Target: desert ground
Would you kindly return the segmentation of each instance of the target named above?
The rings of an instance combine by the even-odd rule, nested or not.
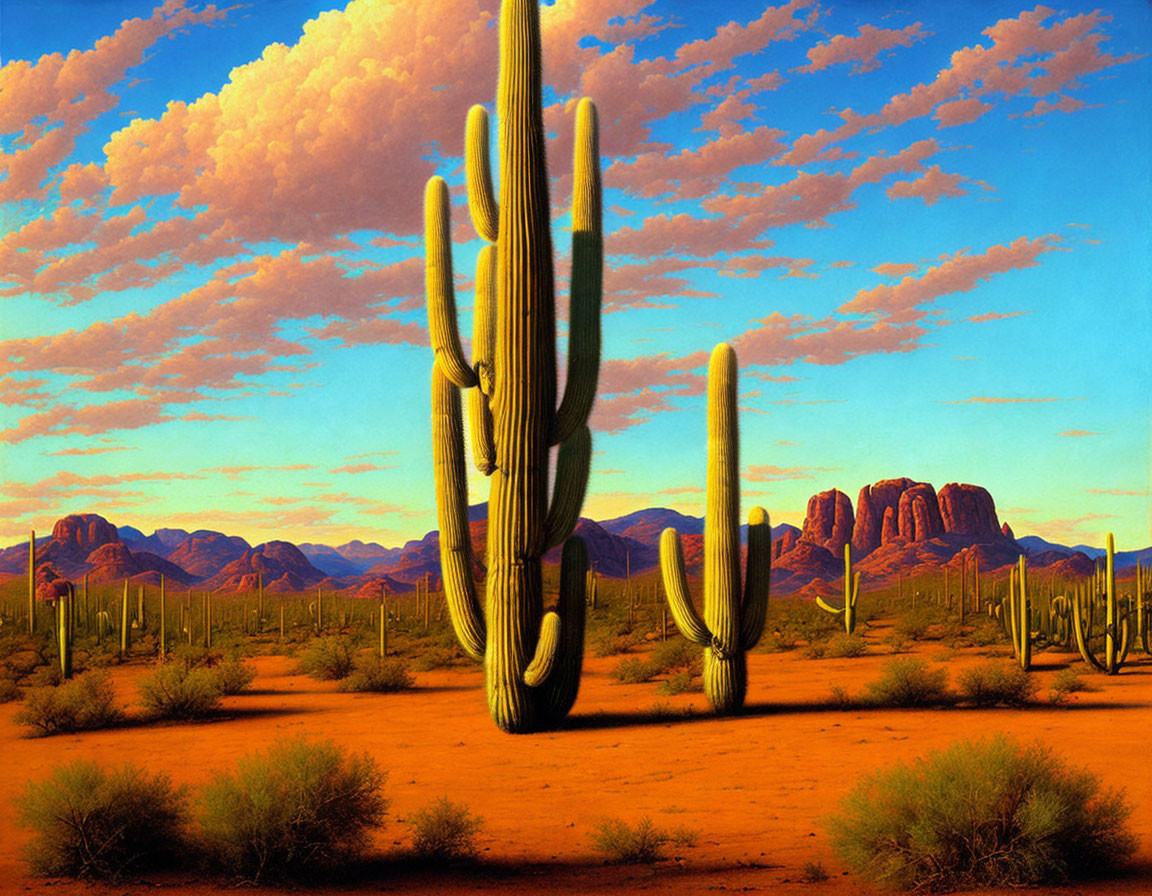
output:
[[[519,737],[500,733],[487,716],[481,669],[467,664],[417,673],[416,689],[394,694],[350,694],[297,673],[295,659],[276,655],[256,656],[257,679],[249,692],[226,699],[224,712],[204,723],[125,724],[110,730],[32,739],[13,720],[18,704],[0,706],[0,889],[4,892],[205,894],[226,886],[217,877],[160,874],[109,886],[30,877],[20,855],[29,833],[17,827],[13,799],[26,781],[45,777],[58,764],[83,756],[108,765],[135,762],[193,787],[283,736],[304,735],[368,753],[387,771],[388,820],[363,864],[328,883],[306,887],[317,894],[353,892],[460,893],[497,892],[597,893],[742,891],[787,894],[848,894],[880,892],[850,875],[830,847],[823,822],[863,773],[970,738],[1001,731],[1049,745],[1071,764],[1089,767],[1107,786],[1124,788],[1134,808],[1131,823],[1141,845],[1130,868],[1116,880],[1031,891],[1070,894],[1152,894],[1152,777],[1147,760],[1152,719],[1152,662],[1132,661],[1115,678],[1084,673],[1097,690],[1072,695],[1059,706],[1046,698],[1058,670],[1081,662],[1072,654],[1047,651],[1036,655],[1033,673],[1042,684],[1033,705],[1020,709],[845,709],[831,696],[834,685],[858,694],[888,660],[883,619],[868,628],[869,654],[849,659],[809,659],[799,650],[749,655],[749,702],[740,717],[715,718],[701,693],[661,697],[654,683],[620,685],[610,674],[620,657],[588,657],[579,699],[563,730]],[[404,859],[408,814],[446,795],[484,817],[478,863],[450,869],[415,867]],[[611,865],[592,849],[589,834],[606,817],[634,823],[647,815],[659,826],[697,831],[696,841],[652,865]],[[986,659],[982,652],[919,641],[911,652],[947,664],[953,681],[961,668]],[[134,682],[154,666],[144,659],[112,668],[116,691],[126,705],[135,699]],[[829,879],[807,883],[805,865],[822,863]]]

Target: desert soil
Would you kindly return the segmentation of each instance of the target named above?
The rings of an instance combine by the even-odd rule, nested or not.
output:
[[[229,886],[209,877],[159,875],[108,887],[29,877],[19,854],[29,834],[16,826],[12,800],[26,781],[46,777],[56,765],[84,756],[109,765],[135,762],[193,787],[232,767],[234,760],[287,735],[326,739],[373,756],[388,773],[389,819],[361,873],[330,885],[306,887],[317,895],[348,892],[459,893],[699,893],[735,891],[826,896],[879,892],[849,875],[830,847],[822,823],[862,774],[970,738],[1001,731],[1049,745],[1071,764],[1087,766],[1109,786],[1126,788],[1141,848],[1131,869],[1117,881],[1031,890],[1038,894],[1152,894],[1152,663],[1145,658],[1111,680],[1084,672],[1101,690],[1074,695],[1065,706],[1050,706],[1046,700],[1055,672],[1074,661],[1070,654],[1040,653],[1035,672],[1042,684],[1037,705],[1025,709],[843,710],[830,698],[834,684],[859,694],[888,658],[880,648],[863,658],[810,661],[797,652],[750,656],[748,710],[737,718],[710,718],[702,694],[659,697],[655,684],[619,685],[608,676],[620,658],[588,658],[579,699],[564,731],[511,737],[496,730],[487,714],[480,669],[470,666],[419,673],[416,691],[387,695],[355,695],[296,674],[290,658],[271,656],[254,659],[259,675],[251,693],[227,699],[225,713],[203,724],[128,725],[111,730],[33,740],[11,721],[17,705],[0,705],[0,893],[212,894]],[[465,870],[413,869],[402,862],[408,814],[445,795],[484,817],[481,863]],[[590,847],[589,833],[606,817],[635,822],[646,815],[660,827],[698,830],[697,843],[652,866],[608,866]],[[135,682],[150,666],[134,665],[113,669],[113,679],[124,704],[135,704]],[[984,658],[967,649],[946,658],[952,673]],[[801,879],[808,862],[821,862],[831,877],[808,884]],[[921,644],[916,649],[929,660],[946,659],[939,645]],[[672,719],[652,710],[656,704],[696,714]]]

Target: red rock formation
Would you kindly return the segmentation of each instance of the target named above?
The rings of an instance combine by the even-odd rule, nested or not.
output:
[[[777,560],[784,554],[792,550],[797,544],[799,540],[799,532],[793,528],[788,528],[779,536],[774,539],[772,547],[773,561]]]
[[[889,509],[895,514],[898,508],[901,495],[911,486],[915,484],[912,479],[903,478],[880,481],[870,486],[864,486],[859,493],[855,516],[855,522],[851,539],[855,556],[863,557],[893,537],[897,531],[894,518],[890,536],[886,538],[886,516]]]
[[[847,495],[835,488],[812,496],[809,500],[800,540],[818,545],[825,548],[837,557],[842,553],[844,545],[852,539],[854,524],[854,516],[851,502]]]
[[[895,507],[890,506],[885,509],[883,516],[883,521],[881,529],[881,544],[889,544],[898,541],[897,512]]]
[[[108,543],[119,543],[121,540],[116,528],[104,518],[95,514],[79,514],[67,516],[57,521],[53,529],[52,538],[63,546],[73,547],[76,553],[81,553],[86,556],[96,549]]]
[[[1003,536],[998,522],[994,502],[988,491],[982,487],[968,484],[948,483],[939,492],[939,504],[945,532],[980,539],[997,539]]]
[[[944,527],[935,490],[929,483],[915,483],[906,489],[900,496],[898,508],[898,537],[907,541],[916,541],[925,540],[944,533]]]
[[[1001,528],[1001,533],[1003,536],[1014,540],[1014,536],[1013,531],[1007,522],[1004,522]]]

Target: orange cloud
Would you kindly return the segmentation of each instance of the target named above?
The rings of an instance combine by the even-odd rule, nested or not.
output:
[[[1054,249],[1059,237],[1052,234],[1034,239],[1020,237],[1007,246],[993,246],[981,254],[973,255],[963,250],[945,258],[941,264],[930,268],[917,277],[907,276],[894,286],[884,285],[861,291],[838,309],[842,313],[866,314],[876,312],[884,313],[892,323],[900,324],[920,320],[925,315],[922,307],[945,295],[970,291],[996,275],[1017,269],[1037,266],[1039,256]]]
[[[903,198],[921,198],[926,205],[932,206],[943,197],[958,197],[968,194],[960,185],[966,178],[960,175],[943,173],[939,165],[932,165],[921,176],[913,180],[896,182],[887,188],[886,193],[890,199]]]
[[[809,64],[792,70],[807,73],[821,71],[836,65],[849,62],[853,63],[852,75],[874,70],[880,66],[879,56],[883,53],[898,46],[908,47],[927,36],[919,21],[902,29],[881,29],[865,24],[854,38],[843,34],[835,35],[831,40],[816,45],[808,50]]]

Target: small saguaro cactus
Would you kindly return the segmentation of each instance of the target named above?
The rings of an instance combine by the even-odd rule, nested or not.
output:
[[[1097,656],[1090,648],[1092,603],[1082,609],[1079,596],[1072,601],[1074,632],[1078,649],[1084,661],[1099,671],[1111,675],[1117,674],[1125,661],[1132,641],[1132,633],[1127,610],[1121,608],[1116,588],[1113,533],[1107,534],[1106,549],[1106,563],[1099,587],[1103,590],[1105,621],[1103,656]],[[1099,594],[1098,590],[1090,594],[1090,600]]]
[[[74,603],[74,589],[70,582],[67,591],[57,601],[56,631],[61,678],[68,679],[72,676],[73,662],[73,630],[71,619]]]
[[[432,377],[434,464],[444,590],[458,640],[469,655],[485,662],[489,710],[498,727],[512,733],[549,728],[565,716],[575,701],[582,662],[587,551],[581,539],[569,538],[578,520],[590,468],[591,436],[586,424],[594,399],[599,368],[602,273],[601,195],[596,110],[587,98],[577,104],[574,161],[568,372],[563,400],[557,405],[555,302],[542,93],[539,0],[503,0],[500,15],[500,57],[497,109],[499,124],[499,204],[495,200],[489,163],[487,112],[480,106],[471,108],[466,127],[466,173],[472,222],[486,244],[477,261],[472,364],[465,359],[458,333],[451,257],[448,188],[442,177],[432,177],[425,192],[426,288],[431,339],[435,354]],[[461,390],[468,390],[472,450],[477,469],[490,478],[485,608],[477,597],[469,526]],[[563,543],[558,609],[545,615],[541,559],[546,550]],[[549,502],[550,448],[559,445],[554,491]]]
[[[120,624],[120,643],[119,654],[121,658],[125,657],[128,653],[131,641],[129,611],[129,591],[128,580],[125,578],[121,603]]]
[[[704,620],[700,620],[689,594],[686,570],[679,534],[671,526],[663,531],[660,542],[660,559],[664,587],[674,621],[685,639],[705,647],[703,673],[705,694],[719,713],[733,713],[743,706],[747,685],[746,651],[757,645],[763,630],[769,597],[771,564],[771,526],[767,512],[758,506],[749,513],[747,569],[741,590],[739,463],[737,404],[737,359],[731,346],[721,343],[712,351],[708,375],[708,434],[704,552]]]
[[[27,585],[28,593],[28,635],[35,634],[36,623],[35,576],[36,559],[35,536],[35,531],[31,529],[29,543],[29,555]]]
[[[1018,569],[1010,572],[1008,604],[1008,629],[1012,642],[1014,655],[1021,668],[1026,671],[1031,667],[1032,642],[1031,619],[1031,604],[1027,586],[1026,562],[1023,554],[1018,559]]]
[[[844,544],[845,569],[844,576],[844,606],[839,608],[834,607],[823,600],[820,596],[815,597],[819,607],[825,611],[834,615],[843,614],[843,620],[846,633],[850,635],[854,633],[857,616],[857,603],[859,594],[860,574],[857,570],[853,576],[851,553],[851,542]]]

